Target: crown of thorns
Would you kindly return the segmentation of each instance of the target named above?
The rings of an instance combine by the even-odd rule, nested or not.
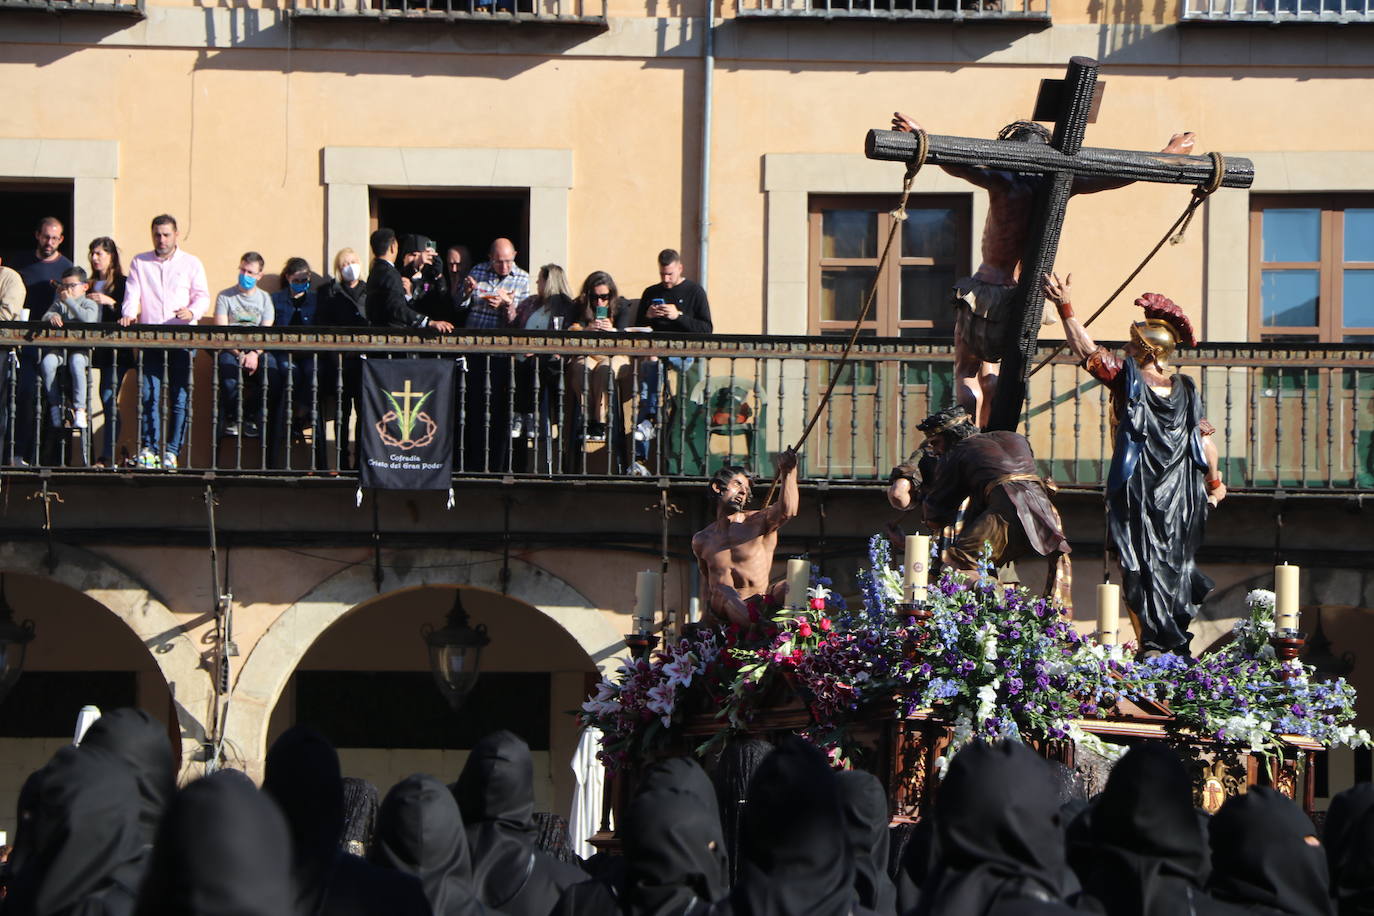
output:
[[[960,426],[972,423],[972,419],[964,407],[952,407],[938,412],[928,417],[919,424],[917,430],[932,435]]]

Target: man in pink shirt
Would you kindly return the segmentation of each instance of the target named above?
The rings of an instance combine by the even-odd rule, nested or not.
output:
[[[130,265],[119,324],[126,327],[136,322],[144,324],[184,325],[196,323],[206,314],[211,304],[206,274],[200,259],[178,248],[179,232],[175,218],[165,214],[153,218],[152,227],[153,251],[136,255]],[[141,446],[137,459],[138,466],[176,470],[179,453],[184,437],[191,368],[195,350],[149,350],[143,351],[141,394]],[[170,389],[170,428],[162,448],[160,403],[164,378]]]

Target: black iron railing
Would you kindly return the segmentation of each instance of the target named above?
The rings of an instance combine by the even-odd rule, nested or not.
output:
[[[1183,0],[1181,19],[1187,22],[1243,23],[1250,22],[1271,24],[1282,23],[1347,23],[1374,22],[1374,0]]]
[[[292,0],[291,15],[297,18],[343,18],[460,21],[565,23],[604,26],[607,21],[606,0]]]
[[[1050,20],[1050,0],[740,0],[737,13],[740,18],[795,18],[806,19],[919,20],[926,19],[967,21]]]
[[[924,437],[915,427],[925,416],[954,402],[952,351],[949,343],[869,338],[857,344],[850,364],[840,368],[841,343],[834,338],[661,336],[559,332],[472,332],[446,336],[354,329],[78,326],[65,329],[0,324],[0,346],[10,351],[0,374],[0,457],[11,472],[42,468],[88,473],[97,465],[152,473],[203,471],[269,476],[354,474],[361,359],[413,358],[456,359],[454,474],[523,478],[705,478],[727,462],[767,475],[776,452],[796,441],[835,371],[842,373],[802,454],[802,475],[807,480],[870,486],[913,451]],[[1229,487],[1239,490],[1296,489],[1345,492],[1374,488],[1374,348],[1219,345],[1179,355],[1178,366],[1198,383]],[[1070,489],[1101,487],[1113,446],[1108,393],[1063,355],[1032,380],[1020,429],[1030,438],[1044,473]],[[180,433],[176,403],[184,390]]]
[[[0,10],[26,10],[59,14],[74,13],[110,13],[130,16],[143,17],[145,7],[144,0],[0,0]]]

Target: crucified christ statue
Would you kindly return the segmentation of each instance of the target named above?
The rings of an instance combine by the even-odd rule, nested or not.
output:
[[[1017,294],[1021,264],[1026,248],[1038,188],[1046,179],[1045,174],[1005,171],[984,166],[940,165],[947,173],[988,191],[989,207],[982,239],[982,262],[972,276],[958,282],[954,290],[955,324],[955,368],[957,400],[982,428],[987,428],[1007,334],[1005,323],[1014,317],[1011,308]],[[1052,134],[1045,127],[1032,121],[1018,121],[1001,129],[998,140],[1049,145]],[[1093,193],[1118,188],[1133,183],[1127,178],[1075,176],[1069,194]],[[1161,152],[1175,154],[1190,154],[1196,142],[1193,132],[1175,134]],[[897,111],[892,122],[894,130],[912,133],[923,130],[914,120]]]
[[[778,501],[760,510],[747,510],[752,493],[752,482],[744,468],[727,465],[716,473],[709,485],[716,509],[715,520],[692,538],[692,548],[701,572],[705,605],[704,622],[721,624],[734,623],[746,629],[753,624],[747,602],[756,596],[769,595],[780,602],[785,596],[785,582],[770,583],[770,575],[780,527],[799,512],[798,457],[792,448],[776,455],[775,464],[779,478]]]

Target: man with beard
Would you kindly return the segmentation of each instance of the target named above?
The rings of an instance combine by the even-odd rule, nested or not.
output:
[[[767,595],[780,603],[785,597],[785,583],[780,581],[769,585],[769,580],[780,527],[798,514],[799,502],[797,453],[788,449],[775,457],[775,467],[779,477],[778,502],[761,510],[750,511],[746,509],[752,495],[752,482],[743,468],[726,465],[718,471],[709,485],[716,508],[716,520],[693,536],[692,547],[702,576],[705,605],[704,621],[722,624],[734,623],[747,628],[753,623],[747,602],[753,597]]]

